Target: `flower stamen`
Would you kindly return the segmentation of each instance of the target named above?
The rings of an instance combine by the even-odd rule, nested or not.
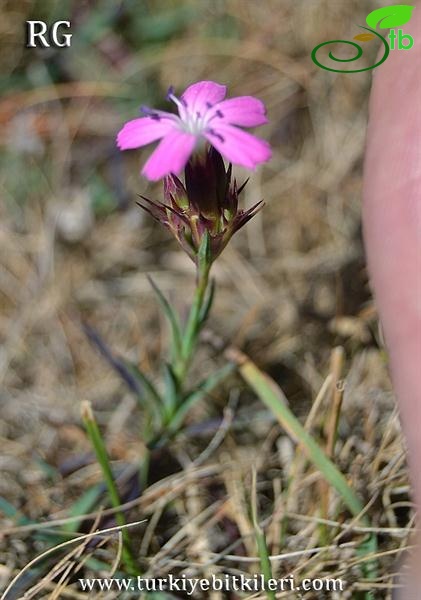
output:
[[[174,103],[178,108],[182,110],[186,108],[187,107],[187,103],[186,102],[183,98],[179,98],[174,94],[174,90],[173,86],[170,86],[169,90],[168,90],[166,98]]]
[[[172,86],[168,90],[166,98],[177,106],[174,112],[153,109],[142,105],[141,110],[146,117],[129,121],[118,134],[117,139],[118,147],[123,150],[141,147],[160,140],[165,143],[159,143],[142,171],[148,178],[154,181],[170,173],[179,173],[186,165],[190,157],[201,151],[208,143],[221,153],[226,160],[248,168],[252,168],[270,159],[271,153],[269,144],[242,129],[267,123],[264,104],[259,100],[251,96],[241,96],[236,99],[224,99],[226,94],[226,86],[210,81],[202,81],[189,85],[181,96],[177,97]]]
[[[208,129],[208,133],[209,133],[220,140],[223,144],[225,141],[225,140],[223,136],[221,134],[210,128]]]

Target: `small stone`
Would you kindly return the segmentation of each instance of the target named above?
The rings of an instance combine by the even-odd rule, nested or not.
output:
[[[67,243],[74,244],[78,243],[84,240],[90,232],[94,224],[94,217],[91,206],[90,198],[87,192],[83,190],[73,190],[73,192],[68,200],[59,204],[56,210],[56,220],[57,232],[60,238]]]

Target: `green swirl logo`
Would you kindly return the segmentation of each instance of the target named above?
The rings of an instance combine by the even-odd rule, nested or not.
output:
[[[408,50],[412,47],[414,42],[412,36],[405,34],[399,29],[397,34],[392,28],[388,35],[390,42],[377,31],[377,27],[384,29],[389,28],[399,27],[409,21],[412,14],[413,6],[401,5],[394,5],[374,10],[367,16],[366,20],[368,27],[358,26],[368,32],[356,35],[353,39],[358,41],[340,40],[332,40],[320,43],[312,50],[311,57],[312,61],[319,67],[325,70],[340,73],[357,73],[373,69],[382,64],[388,57],[391,49],[394,50],[396,39],[398,49]],[[383,47],[383,53],[379,60],[374,64],[367,67],[355,69],[350,69],[334,68],[334,66],[328,66],[320,61],[317,54],[320,49],[331,44],[344,44],[351,46],[355,49],[354,55],[349,58],[340,58],[329,51],[328,56],[332,61],[339,63],[352,63],[359,60],[363,55],[363,48],[358,42],[367,42],[376,38],[381,40]]]

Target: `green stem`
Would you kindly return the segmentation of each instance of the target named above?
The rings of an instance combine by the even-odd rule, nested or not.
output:
[[[89,402],[83,402],[81,409],[82,418],[89,438],[94,449],[97,460],[101,468],[111,504],[116,509],[120,508],[121,502],[113,476],[104,441],[96,421]],[[128,572],[132,575],[139,575],[139,570],[131,553],[130,542],[130,537],[126,528],[121,529],[123,543],[122,558]],[[126,525],[125,517],[121,511],[117,511],[115,517],[117,525],[122,526]]]
[[[180,388],[184,380],[188,371],[197,342],[198,336],[202,325],[201,314],[204,301],[208,287],[209,280],[210,264],[207,263],[198,268],[197,277],[197,284],[193,300],[182,341],[181,355],[174,369]]]
[[[149,472],[151,459],[150,450],[146,446],[145,453],[142,460],[139,471],[139,482],[142,494],[147,487],[148,485]],[[149,432],[147,439],[152,437]]]

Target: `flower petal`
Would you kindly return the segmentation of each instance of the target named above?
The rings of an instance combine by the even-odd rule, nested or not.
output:
[[[251,96],[241,96],[222,101],[216,105],[213,112],[226,122],[233,125],[248,127],[252,127],[264,124],[268,122],[266,115],[266,110],[264,104],[258,99]]]
[[[267,142],[236,127],[222,122],[218,122],[218,126],[214,129],[208,130],[205,134],[206,139],[223,155],[225,159],[234,164],[253,169],[256,165],[269,160],[272,154],[270,146]]]
[[[177,130],[172,130],[164,137],[147,161],[142,170],[142,174],[146,176],[150,181],[155,181],[171,173],[177,174],[183,169],[194,149],[197,139],[194,135]]]
[[[223,100],[226,94],[226,86],[210,81],[202,81],[191,85],[185,90],[181,97],[184,102],[187,103],[187,110],[195,114],[198,110],[202,115],[209,109],[210,105],[213,105]]]
[[[158,119],[149,117],[139,118],[127,122],[117,135],[117,145],[122,150],[137,148],[146,145],[163,137],[175,128],[176,124],[173,116],[169,112],[169,117],[160,118]]]

